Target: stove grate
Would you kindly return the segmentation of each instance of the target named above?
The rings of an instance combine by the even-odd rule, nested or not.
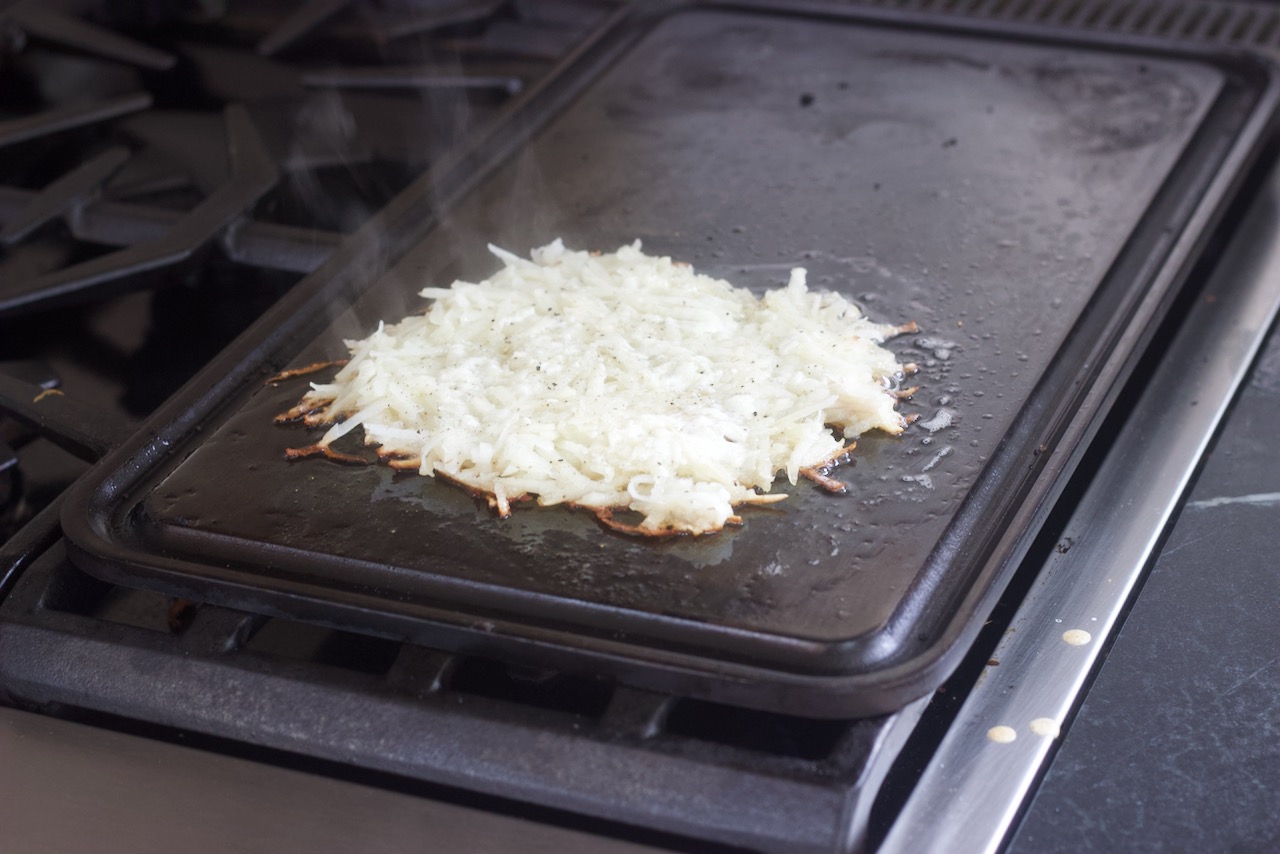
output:
[[[138,275],[187,261],[203,246],[229,228],[273,186],[278,178],[278,171],[244,108],[234,104],[226,109],[226,118],[232,167],[230,179],[193,209],[181,217],[161,239],[143,242],[33,279],[0,292],[0,313],[12,315],[33,308],[46,309],[84,297],[87,292],[100,297],[109,285],[137,287],[147,282]]]
[[[152,97],[143,91],[108,98],[80,100],[31,115],[0,120],[0,148],[27,142],[67,130],[104,122],[148,108],[152,103]]]
[[[173,55],[146,45],[34,0],[21,0],[0,11],[0,31],[6,35],[10,49],[19,50],[25,47],[31,38],[86,52],[105,58],[117,60],[145,68],[160,70],[171,68],[177,60]]]
[[[178,602],[144,591],[116,587],[85,575],[67,561],[50,517],[52,547],[32,548],[40,526],[33,524],[5,548],[0,579],[8,566],[27,565],[0,606],[0,692],[17,706],[50,714],[97,713],[354,766],[697,838],[765,849],[844,850],[865,831],[872,796],[918,712],[914,708],[885,719],[817,722],[644,692],[598,677],[528,667],[218,607]]]
[[[121,35],[92,51],[82,42],[100,27],[23,1],[1,12],[13,55],[4,75],[12,84],[0,100],[0,147],[12,152],[0,174],[0,266],[8,267],[0,293],[0,317],[25,315],[181,280],[164,272],[215,251],[236,264],[292,273],[313,272],[343,239],[493,111],[544,73],[611,9],[608,0],[551,3],[543,15],[502,0],[476,0],[385,6],[351,0],[314,0],[298,4],[232,4],[224,9],[173,11],[159,20],[120,22],[175,47],[170,54]],[[61,264],[45,248],[58,223],[77,244],[61,249]],[[66,46],[89,56],[58,53]],[[230,174],[221,166],[230,151]]]

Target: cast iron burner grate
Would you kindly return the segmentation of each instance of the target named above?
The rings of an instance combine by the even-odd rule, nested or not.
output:
[[[736,845],[793,850],[846,850],[862,838],[879,784],[918,715],[916,706],[891,717],[856,721],[814,721],[644,692],[591,676],[528,667],[181,600],[114,586],[83,574],[67,561],[52,511],[4,547],[0,575],[12,589],[0,606],[0,686],[6,702],[31,711],[64,715],[87,711],[424,781],[685,836]]]
[[[577,44],[610,7],[602,2],[562,2],[535,6],[490,0],[391,5],[325,0],[298,4],[234,4],[219,15],[179,11],[158,20],[121,22],[138,30],[136,39],[25,1],[2,13],[7,33],[0,112],[0,245],[0,319],[173,282],[173,270],[186,270],[215,253],[237,264],[302,274],[316,268],[347,232],[354,230],[467,133]],[[41,254],[57,227],[63,232],[58,251]],[[145,44],[143,38],[165,42],[168,51]]]
[[[408,184],[554,64],[610,12],[612,0],[552,0],[533,4],[487,0],[395,3],[282,1],[270,3],[50,7],[36,2],[12,2],[0,14],[0,375],[35,381],[19,363],[40,360],[39,382],[129,421],[148,414]],[[0,437],[0,540],[6,539],[85,468],[10,422]],[[538,51],[510,51],[513,32]]]

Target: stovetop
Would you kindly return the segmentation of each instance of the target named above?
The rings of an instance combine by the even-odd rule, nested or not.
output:
[[[526,667],[114,587],[82,573],[66,560],[57,532],[58,495],[89,463],[6,420],[0,438],[0,638],[4,658],[0,740],[32,768],[44,750],[64,774],[93,774],[72,755],[81,749],[109,763],[125,756],[139,779],[156,763],[184,763],[193,774],[170,791],[214,801],[219,815],[266,817],[229,786],[297,786],[321,803],[360,801],[370,816],[387,817],[384,836],[357,821],[360,840],[467,839],[478,824],[498,849],[538,842],[565,850],[706,849],[706,843],[823,851],[885,836],[946,728],[959,715],[972,682],[997,678],[1001,626],[1017,622],[1017,602],[1003,603],[968,661],[927,711],[924,700],[885,718],[818,722],[645,692],[590,677]],[[0,241],[0,300],[14,317],[0,321],[0,369],[99,409],[121,426],[145,417],[408,183],[555,65],[614,9],[604,0],[545,2],[233,4],[57,11],[22,2],[5,11],[4,79],[18,81],[0,94]],[[1194,494],[1147,586],[1165,595],[1158,607],[1141,598],[1078,719],[1072,703],[1054,722],[1071,728],[1014,846],[1043,851],[1068,819],[1084,822],[1097,849],[1133,838],[1114,830],[1150,804],[1117,793],[1148,768],[1182,768],[1164,758],[1216,725],[1217,768],[1248,767],[1255,782],[1235,798],[1225,769],[1210,787],[1240,841],[1264,845],[1278,778],[1274,749],[1241,728],[1235,695],[1265,699],[1271,665],[1254,642],[1267,633],[1266,529],[1252,515],[1274,498],[1280,476],[1258,436],[1268,436],[1273,359],[1263,363],[1209,465],[1203,482],[1223,484]],[[1242,585],[1258,591],[1232,649],[1239,662],[1207,680],[1173,666],[1166,682],[1146,677],[1144,695],[1162,711],[1160,752],[1125,748],[1127,732],[1098,721],[1141,722],[1128,684],[1159,658],[1160,636],[1215,619],[1192,613],[1216,574],[1192,584],[1174,571],[1211,532],[1193,528],[1211,513],[1240,526],[1232,545]],[[4,823],[22,834],[40,796],[62,786],[50,771],[7,794]],[[1209,789],[1184,767],[1154,802],[1168,815]],[[1262,12],[1214,31],[1276,35]],[[260,842],[206,825],[206,838],[254,849]],[[1178,640],[1209,666],[1222,646],[1189,642]],[[68,797],[110,803],[110,795],[72,787]],[[1256,718],[1265,733],[1277,724],[1273,707]],[[37,309],[33,293],[53,297],[56,310]],[[1257,477],[1256,485],[1235,489],[1242,471]],[[324,851],[342,835],[307,841]],[[1190,698],[1180,675],[1203,689]],[[1166,827],[1147,814],[1137,827]],[[316,815],[294,803],[290,815]]]

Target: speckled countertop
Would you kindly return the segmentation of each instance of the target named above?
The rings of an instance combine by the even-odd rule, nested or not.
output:
[[[1061,851],[1189,851],[1280,852],[1280,331],[1274,331],[1229,417],[1171,533],[1008,850],[1020,854]]]

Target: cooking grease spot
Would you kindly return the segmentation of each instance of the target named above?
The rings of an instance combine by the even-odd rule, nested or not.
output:
[[[924,465],[922,470],[926,472],[934,468],[940,463],[942,459],[954,452],[950,445],[942,448]]]
[[[1060,728],[1058,724],[1054,719],[1046,717],[1041,717],[1031,720],[1029,727],[1032,733],[1038,736],[1050,738],[1057,738],[1060,734]]]
[[[940,408],[936,413],[929,418],[917,422],[918,427],[932,434],[951,426],[956,421],[956,413],[946,408]]]
[[[940,361],[947,361],[958,346],[955,342],[935,337],[922,336],[915,339],[914,344],[921,349],[931,352],[934,358]]]
[[[1063,632],[1062,639],[1067,643],[1074,646],[1082,646],[1088,644],[1092,639],[1092,635],[1087,631],[1080,629],[1071,629]]]
[[[1017,734],[1013,728],[1005,725],[998,725],[989,729],[987,733],[987,737],[990,741],[1001,744],[1006,744],[1015,741]]]

